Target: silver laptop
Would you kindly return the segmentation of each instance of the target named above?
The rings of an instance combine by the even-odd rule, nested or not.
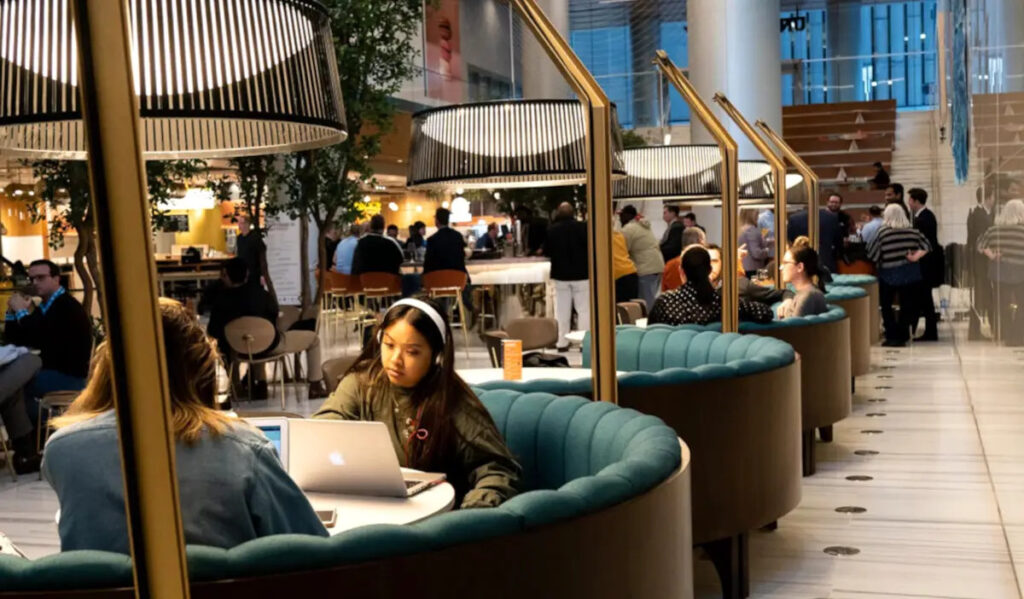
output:
[[[302,419],[288,419],[288,466],[290,475],[304,492],[399,497],[409,497],[444,481],[446,475],[438,473],[405,472],[401,469],[385,424],[377,422]]]

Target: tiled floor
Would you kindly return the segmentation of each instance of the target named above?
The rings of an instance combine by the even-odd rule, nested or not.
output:
[[[874,372],[858,380],[853,415],[836,426],[834,443],[819,445],[818,474],[804,479],[803,500],[796,510],[780,520],[778,531],[753,533],[750,544],[752,597],[760,599],[885,599],[934,598],[1021,599],[1024,559],[1024,351],[966,342],[959,327],[955,336],[947,327],[939,344],[920,344],[901,350],[873,349]],[[32,477],[21,477],[15,485],[0,471],[0,528],[32,558],[58,551],[53,515],[58,505],[48,486]],[[697,565],[696,597],[709,599],[719,595],[711,562],[700,558]],[[320,404],[298,397],[304,386],[289,388],[288,409],[309,414]],[[859,549],[855,556],[832,557],[822,550],[833,545]],[[468,367],[489,365],[482,348],[473,347]],[[867,510],[859,514],[836,513],[839,506],[859,506]],[[848,481],[850,475],[870,475],[867,481]],[[878,455],[856,455],[855,450],[874,450]],[[880,434],[863,434],[870,429],[882,430]],[[460,367],[468,363],[459,351]],[[343,351],[334,347],[327,357]],[[275,400],[264,405],[276,409]],[[245,407],[265,407],[258,402]]]
[[[1024,549],[1024,353],[983,343],[967,343],[960,328],[943,330],[942,342],[895,350],[873,348],[873,373],[858,379],[852,416],[835,426],[835,442],[818,445],[818,474],[804,479],[803,500],[796,510],[779,521],[778,531],[753,533],[750,543],[752,598],[993,598],[1020,599]],[[716,580],[709,561],[697,562],[697,597],[718,597]],[[823,552],[829,546],[845,546],[859,549],[857,555],[834,557]],[[859,506],[867,510],[859,514],[836,513],[839,506]],[[866,481],[847,480],[853,474],[873,477]],[[878,455],[856,455],[855,450],[874,450]],[[863,430],[881,430],[881,434],[864,434]]]

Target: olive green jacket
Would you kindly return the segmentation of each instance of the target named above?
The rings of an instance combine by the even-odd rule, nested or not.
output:
[[[454,414],[457,442],[454,454],[458,461],[436,469],[445,472],[449,482],[455,487],[460,508],[494,507],[515,495],[521,471],[520,467],[510,453],[494,423],[487,413],[465,408]],[[340,383],[337,389],[324,403],[313,418],[373,421],[386,423],[396,453],[402,466],[407,467],[406,444],[413,431],[409,423],[416,416],[409,391],[390,384],[385,393],[368,394],[359,374],[350,373]]]

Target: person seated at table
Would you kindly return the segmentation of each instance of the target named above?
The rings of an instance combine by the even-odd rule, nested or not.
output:
[[[360,239],[355,249],[351,271],[351,275],[359,275],[372,272],[380,272],[401,275],[401,265],[404,259],[402,248],[395,239],[385,236],[385,218],[378,214],[370,218],[369,233]]]
[[[327,532],[304,495],[283,468],[272,444],[260,432],[216,409],[217,349],[183,305],[168,299],[159,300],[173,431],[181,514],[186,544],[229,548],[261,536],[290,533],[327,536]],[[48,440],[42,466],[43,475],[56,492],[60,506],[59,533],[62,551],[89,549],[129,554],[117,417],[115,410],[110,348],[104,343],[98,349],[88,385],[63,416],[52,421],[57,430]]]
[[[398,237],[399,233],[399,229],[397,225],[391,224],[387,226],[386,233],[387,237],[395,240],[399,245],[401,249],[405,243]]]
[[[6,429],[14,454],[12,466],[17,474],[25,474],[38,471],[41,457],[37,453],[37,441],[36,430],[29,417],[24,402],[24,388],[40,369],[42,365],[41,359],[24,348],[8,345],[0,347],[0,403],[0,421]]]
[[[37,399],[52,391],[77,391],[83,388],[88,374],[93,342],[91,321],[83,306],[61,284],[59,266],[48,260],[36,260],[31,263],[28,270],[32,288],[12,295],[8,302],[4,335],[5,343],[39,350],[43,366],[26,387],[26,407],[33,422],[38,416]],[[43,303],[34,308],[28,293],[41,297]]]
[[[486,233],[477,240],[475,246],[475,250],[481,250],[494,251],[498,249],[497,243],[498,237],[498,225],[495,223],[490,223],[487,227]]]
[[[405,243],[405,252],[408,258],[414,260],[418,260],[420,251],[425,251],[426,245],[426,239],[425,235],[426,229],[426,225],[421,221],[416,221],[414,224],[409,226],[409,235]]]
[[[450,210],[443,208],[438,208],[435,213],[435,223],[438,230],[427,239],[427,244],[423,267],[423,274],[439,270],[456,270],[467,272],[467,281],[462,293],[463,306],[467,309],[466,322],[471,324],[474,320],[474,306],[472,296],[471,282],[466,267],[466,252],[467,244],[465,239],[460,232],[450,227]],[[444,298],[445,308],[449,306],[450,299]]]
[[[348,275],[352,274],[352,268],[356,248],[359,242],[362,231],[361,225],[357,224],[351,224],[348,229],[346,237],[337,244],[333,260],[334,270],[342,274]]]
[[[686,282],[678,289],[661,294],[657,299],[648,319],[649,324],[661,324],[676,325],[693,323],[704,324],[721,321],[722,307],[722,299],[719,291],[715,289],[710,279],[712,272],[711,256],[708,250],[701,246],[694,245],[685,248],[681,257],[682,272]],[[773,315],[770,307],[764,304],[739,300],[739,319],[763,323],[771,321]]]
[[[784,256],[781,267],[784,283],[791,284],[796,291],[795,296],[784,300],[777,308],[778,319],[819,314],[828,311],[824,294],[825,288],[824,284],[819,277],[819,258],[817,252],[809,247],[802,247],[798,249],[790,249]]]
[[[465,508],[497,506],[517,493],[521,469],[510,453],[487,410],[454,370],[454,348],[450,326],[439,306],[431,300],[408,298],[394,303],[385,314],[370,343],[313,418],[376,421],[386,423],[397,456],[402,466],[433,472],[443,472],[456,491],[456,505]]]
[[[787,290],[780,290],[773,287],[758,284],[750,280],[743,272],[739,272],[737,280],[739,299],[771,305],[780,301],[793,294]],[[721,291],[722,285],[722,271],[721,248],[713,243],[705,246],[710,253],[712,266],[711,281],[716,290]],[[742,263],[742,251],[741,249],[739,262]]]
[[[661,292],[671,291],[681,286],[684,282],[682,278],[680,265],[681,255],[680,251],[680,255],[673,258],[666,262],[662,277]],[[682,246],[684,249],[692,245],[706,245],[706,234],[701,228],[695,227],[688,227],[684,229],[682,236]]]

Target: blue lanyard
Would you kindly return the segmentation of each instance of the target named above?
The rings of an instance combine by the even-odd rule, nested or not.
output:
[[[49,299],[40,305],[40,308],[44,316],[48,310],[52,305],[55,300],[62,295],[66,293],[65,287],[59,287],[57,291],[52,294]]]

